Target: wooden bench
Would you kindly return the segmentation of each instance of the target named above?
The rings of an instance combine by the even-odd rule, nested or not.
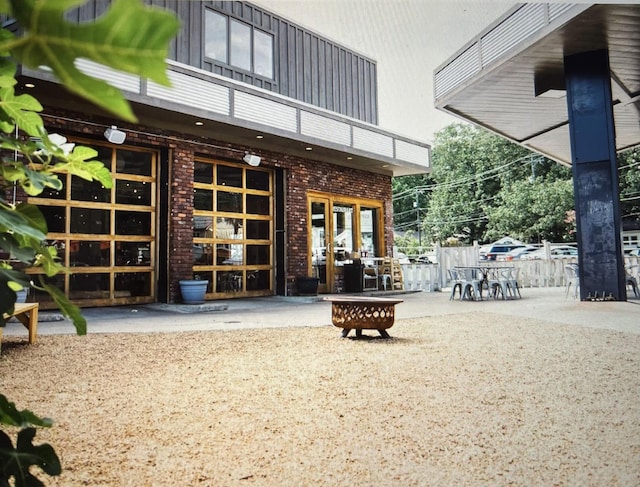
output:
[[[327,297],[323,299],[332,303],[332,321],[333,325],[343,329],[342,333],[342,337],[347,337],[352,328],[356,330],[356,336],[361,337],[363,329],[373,329],[377,330],[383,338],[391,338],[386,330],[392,327],[394,323],[395,313],[395,305],[404,301],[400,299],[368,297]]]
[[[6,320],[13,316],[17,318],[28,330],[28,341],[31,345],[36,342],[37,334],[39,303],[15,303],[14,311],[11,315],[5,314],[4,316]],[[2,330],[0,326],[0,339]]]

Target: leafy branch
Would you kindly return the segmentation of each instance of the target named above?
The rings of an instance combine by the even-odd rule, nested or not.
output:
[[[17,63],[33,68],[48,67],[68,90],[90,101],[112,114],[129,121],[136,121],[132,109],[120,91],[103,81],[87,75],[76,67],[76,60],[82,58],[167,85],[166,62],[168,43],[177,33],[179,23],[175,16],[161,9],[144,6],[140,0],[116,0],[104,15],[92,22],[76,24],[65,21],[66,10],[82,4],[86,0],[0,0],[0,12],[15,19],[19,27],[16,36],[6,28],[0,29],[0,255],[10,256],[0,260],[0,326],[5,326],[7,317],[14,311],[17,290],[31,286],[47,292],[64,315],[71,318],[79,335],[87,334],[86,320],[60,289],[49,284],[41,277],[38,284],[32,281],[25,269],[37,267],[47,277],[68,271],[61,263],[55,247],[47,244],[47,223],[37,206],[23,202],[7,201],[6,196],[20,188],[27,196],[37,196],[47,189],[59,190],[64,187],[58,173],[71,174],[88,181],[97,181],[106,188],[112,188],[112,174],[96,157],[98,151],[70,143],[62,136],[48,133],[39,114],[44,107],[32,95],[15,93]],[[0,393],[0,423],[19,428],[15,446],[7,433],[0,431],[0,487],[12,485],[16,487],[45,485],[29,470],[35,466],[48,475],[60,475],[62,466],[52,446],[33,444],[36,428],[51,426],[51,420],[39,418],[28,410],[20,411]]]

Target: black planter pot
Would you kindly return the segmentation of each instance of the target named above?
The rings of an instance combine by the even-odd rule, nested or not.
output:
[[[300,276],[296,278],[296,284],[298,295],[317,295],[318,291],[319,278],[315,277],[305,276]]]

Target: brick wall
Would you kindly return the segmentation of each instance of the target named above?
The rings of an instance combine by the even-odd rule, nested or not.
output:
[[[284,168],[286,176],[286,282],[290,283],[299,275],[308,275],[307,262],[307,193],[313,191],[385,201],[384,212],[384,231],[387,253],[391,252],[393,240],[392,197],[391,177],[268,151],[258,150],[262,159],[261,168]],[[178,280],[191,278],[192,247],[194,155],[224,160],[240,161],[246,150],[251,151],[249,146],[230,145],[216,140],[200,138],[189,135],[187,141],[184,134],[160,130],[155,128],[122,124],[118,127],[127,133],[126,144],[169,149],[168,167],[160,167],[160,171],[167,171],[169,196],[169,239],[168,246],[170,257],[168,264],[169,286],[169,301],[178,301],[180,297]],[[91,138],[104,143],[103,130],[113,122],[76,113],[48,110],[44,121],[48,131]],[[81,124],[75,120],[87,120]]]

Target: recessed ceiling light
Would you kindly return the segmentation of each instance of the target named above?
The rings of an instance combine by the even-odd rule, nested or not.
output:
[[[265,137],[262,135],[258,135],[257,134],[256,139],[262,139]]]
[[[197,126],[203,126],[204,124],[204,122],[200,121],[196,121],[195,124]]]
[[[311,147],[306,147],[305,150],[307,151],[311,151],[314,149]]]
[[[34,88],[35,86],[35,84],[31,83],[26,83],[24,86],[27,88]]]
[[[346,158],[347,160],[351,160],[354,158],[351,156],[347,156]]]

